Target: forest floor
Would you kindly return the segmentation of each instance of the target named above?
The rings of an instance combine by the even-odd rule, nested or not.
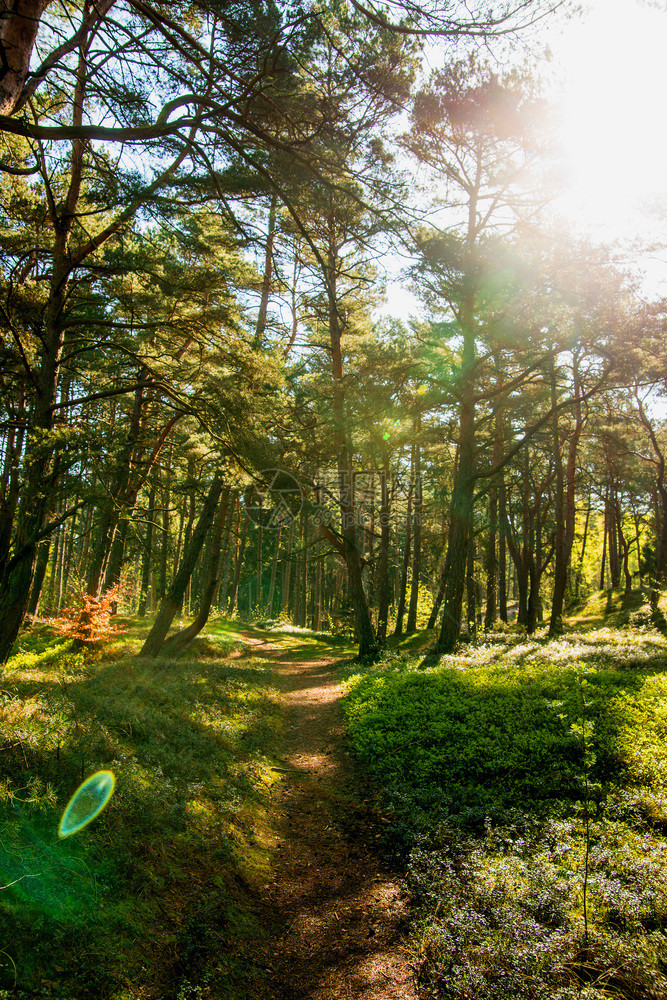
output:
[[[415,1000],[418,995],[441,999],[664,1000],[667,990],[667,592],[653,609],[643,592],[594,594],[557,639],[502,626],[425,670],[422,661],[433,632],[390,641],[380,663],[359,664],[345,639],[274,623],[252,626],[216,618],[178,659],[139,660],[136,656],[150,622],[127,619],[125,634],[91,655],[77,652],[44,624],[25,631],[0,676],[0,1000]],[[74,836],[58,839],[58,820],[81,780],[102,769],[115,773],[116,790],[104,810]]]
[[[351,762],[345,739],[345,721],[341,706],[341,685],[334,675],[335,659],[307,656],[308,649],[287,649],[250,637],[252,653],[269,658],[286,707],[282,778],[273,800],[273,863],[262,893],[262,906],[273,930],[264,949],[264,963],[271,975],[268,996],[289,1000],[412,1000],[415,996],[413,972],[404,939],[408,919],[407,896],[398,878],[384,863],[377,844],[384,819],[367,804],[363,778]]]
[[[149,623],[127,619],[125,634],[94,656],[83,655],[39,624],[23,635],[0,680],[0,1000],[242,1000],[412,1000],[415,996],[407,939],[409,901],[380,844],[389,823],[373,805],[374,793],[347,742],[340,678],[355,651],[341,639],[287,627],[263,630],[219,619],[176,660],[141,661],[135,658]],[[81,779],[100,770],[112,770],[117,787],[107,807],[89,826],[63,841],[57,835],[59,817]]]

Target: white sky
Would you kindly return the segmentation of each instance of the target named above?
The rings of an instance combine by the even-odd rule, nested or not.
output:
[[[561,139],[567,166],[567,189],[554,206],[574,230],[588,234],[593,240],[634,242],[638,247],[633,256],[639,270],[645,274],[644,287],[648,296],[667,295],[667,0],[582,0],[585,8],[582,17],[544,19],[537,38],[529,40],[528,47],[535,55],[548,45],[552,55],[550,70],[555,80],[553,98],[562,109]],[[416,301],[398,283],[389,288],[387,312],[401,318],[420,311]]]
[[[591,0],[583,17],[572,20],[560,34],[552,28],[548,40],[554,54],[553,67],[564,79],[562,138],[569,168],[569,188],[557,207],[577,226],[599,239],[639,239],[644,243],[667,243],[667,135],[665,108],[667,93],[667,5],[650,5],[640,0]],[[667,279],[667,249],[643,254],[651,275],[650,286]]]

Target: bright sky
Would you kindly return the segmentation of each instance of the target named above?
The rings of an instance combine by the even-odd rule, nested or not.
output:
[[[556,69],[565,76],[563,140],[569,167],[569,189],[559,203],[560,210],[575,224],[599,239],[640,238],[645,242],[667,243],[667,134],[665,109],[667,97],[667,3],[649,3],[638,0],[589,0],[584,17],[573,19],[559,36],[556,32],[549,37]],[[646,253],[646,265],[651,273],[650,285],[667,280],[667,247]]]
[[[647,296],[667,295],[667,0],[580,0],[585,9],[581,16],[544,18],[537,37],[525,39],[529,50],[537,55],[547,44],[553,54],[550,68],[559,84],[551,97],[562,106],[562,144],[567,163],[568,188],[555,204],[558,213],[566,217],[573,229],[586,233],[595,241],[637,241],[640,249],[633,255],[645,277],[644,286]],[[417,302],[399,282],[389,286],[387,313],[403,317],[421,312]],[[442,57],[437,46],[428,62],[437,65]]]

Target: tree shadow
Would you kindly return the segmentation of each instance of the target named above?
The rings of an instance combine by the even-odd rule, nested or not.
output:
[[[230,982],[253,974],[248,963],[260,929],[253,925],[254,883],[267,869],[270,857],[255,833],[255,823],[266,807],[270,787],[269,758],[277,752],[280,733],[275,690],[267,667],[226,659],[168,661],[129,660],[85,666],[60,676],[55,665],[4,673],[5,739],[0,756],[0,774],[16,792],[14,807],[4,802],[0,882],[7,887],[0,899],[0,920],[26,988],[50,980],[80,998],[107,995],[128,982],[142,983],[149,967],[156,996],[173,997],[186,965],[190,982],[221,952],[237,955],[229,969]],[[61,842],[56,835],[60,813],[83,776],[106,768],[117,776],[116,790],[105,810],[82,832]],[[65,953],[87,955],[90,968],[81,987],[82,967],[62,959]],[[244,917],[247,933],[237,933],[239,914]]]

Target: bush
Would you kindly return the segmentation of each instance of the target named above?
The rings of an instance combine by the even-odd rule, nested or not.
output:
[[[439,666],[423,671],[414,662],[392,662],[349,678],[345,703],[353,746],[382,789],[383,804],[395,817],[384,842],[406,865],[406,876],[417,910],[414,936],[421,984],[433,998],[568,1000],[574,997],[661,1000],[667,995],[667,938],[667,843],[661,835],[667,828],[667,680],[664,639],[656,634],[633,636],[606,628],[595,633],[566,635],[553,642],[525,640],[511,648],[495,644],[444,658]]]
[[[75,596],[73,606],[62,610],[57,618],[48,620],[56,635],[72,640],[77,648],[96,649],[127,631],[115,618],[118,604],[121,598],[120,587],[114,587],[98,598],[93,597],[82,592]]]

